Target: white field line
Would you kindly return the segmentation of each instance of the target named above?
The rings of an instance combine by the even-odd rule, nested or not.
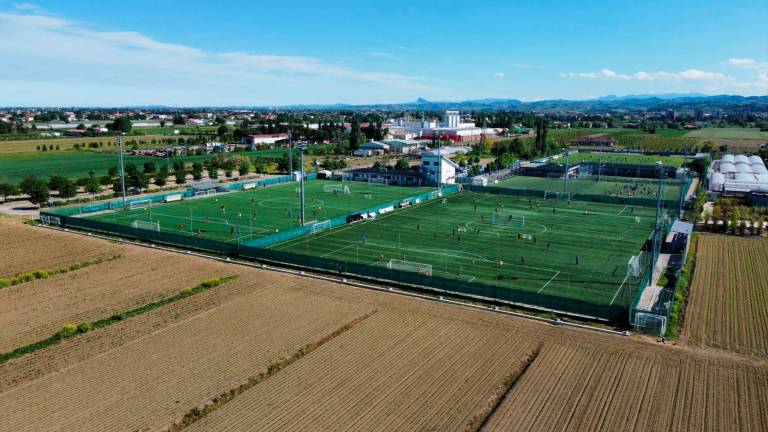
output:
[[[537,291],[537,293],[541,293],[544,289],[545,288],[560,274],[560,271],[556,271],[558,272],[548,281]]]
[[[350,247],[357,244],[358,243],[349,243],[348,245],[344,246],[330,252],[323,255],[320,256],[322,257],[326,257],[335,254],[335,253]]]
[[[628,278],[629,277],[629,273],[627,273],[627,277],[626,275],[620,286],[615,293],[610,303],[609,302],[609,306],[612,305],[616,298],[618,294],[621,290],[622,289],[624,284]]]
[[[627,206],[624,206],[618,214],[617,212],[617,216],[619,216],[626,210]]]

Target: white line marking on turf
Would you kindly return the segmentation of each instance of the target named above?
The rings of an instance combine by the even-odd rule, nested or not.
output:
[[[354,245],[359,244],[357,243],[351,243],[347,245],[332,251],[321,256],[322,257],[327,257],[327,256],[335,254],[335,253],[345,249]]]
[[[536,292],[539,293],[547,286],[559,275],[560,271],[557,271],[553,277]]]
[[[629,272],[627,275],[622,282],[622,283],[619,288],[618,288],[611,301],[608,306],[612,305],[615,300],[615,299],[619,292],[623,287],[624,283],[625,283],[629,276]]]
[[[621,215],[622,214],[625,209],[626,211],[627,206],[624,206],[621,210],[617,215]]]

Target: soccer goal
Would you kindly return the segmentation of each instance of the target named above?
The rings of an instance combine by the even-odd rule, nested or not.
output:
[[[314,235],[320,232],[332,228],[330,219],[325,221],[315,223],[311,226],[310,233]]]
[[[545,191],[544,194],[544,198],[545,200],[550,199],[555,199],[570,200],[571,196],[570,192]]]
[[[132,210],[146,208],[150,206],[152,202],[151,200],[147,199],[143,200],[138,200],[129,202],[128,206],[129,210]]]
[[[387,186],[388,184],[386,179],[382,177],[378,178],[369,178],[368,181],[369,183],[380,184],[384,186]]]
[[[60,218],[57,216],[41,215],[40,217],[43,224],[52,225],[60,225],[61,223]]]
[[[387,265],[387,269],[393,269],[401,271],[407,271],[416,273],[427,276],[432,276],[432,265],[418,262],[407,261],[395,259],[390,259]]]
[[[131,227],[138,229],[148,230],[153,231],[160,232],[160,227],[159,223],[143,221],[139,220],[135,220],[131,223]]]
[[[628,262],[627,267],[627,274],[633,277],[639,277],[641,272],[640,260],[640,256],[632,256]]]
[[[492,224],[495,225],[515,227],[523,228],[525,225],[525,215],[506,215],[499,213],[494,212],[492,215]]]
[[[458,232],[467,232],[467,230],[466,226],[458,226],[457,229]]]
[[[324,185],[323,190],[326,193],[342,193],[347,194],[351,193],[351,192],[348,186],[344,185],[340,185],[333,184],[335,185]]]

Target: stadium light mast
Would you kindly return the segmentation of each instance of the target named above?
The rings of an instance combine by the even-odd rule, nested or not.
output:
[[[654,272],[657,260],[658,260],[660,251],[660,222],[661,200],[661,196],[663,184],[663,161],[658,161],[656,162],[659,173],[659,179],[657,195],[657,201],[655,223],[653,246],[652,272],[651,277],[651,283],[653,282]]]
[[[304,162],[304,147],[299,145],[300,161],[300,225],[304,227],[305,221],[305,199]]]
[[[685,189],[687,182],[688,176],[688,172],[686,167],[687,163],[688,149],[688,145],[686,142],[684,145],[684,152],[683,175],[683,187],[681,188],[679,202],[678,219],[682,219],[684,198],[687,193]]]
[[[565,197],[567,194],[568,183],[569,165],[569,153],[567,149],[566,150],[566,154],[565,159],[566,157],[565,172],[565,176],[564,185],[563,196]]]
[[[123,210],[127,210],[126,204],[127,198],[126,199],[125,176],[124,164],[123,153],[123,139],[122,132],[118,132],[118,134],[116,138],[116,142],[118,146],[118,150],[120,170],[120,176],[122,196]]]
[[[292,131],[290,127],[290,123],[289,121],[288,136],[289,141],[288,145],[289,151],[288,150],[289,156],[289,172],[290,180],[292,183],[293,179],[293,175],[292,156]]]

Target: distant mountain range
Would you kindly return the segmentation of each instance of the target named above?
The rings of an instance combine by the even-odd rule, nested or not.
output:
[[[576,111],[583,112],[632,111],[678,109],[696,109],[707,110],[720,109],[728,111],[754,110],[761,111],[768,111],[768,96],[753,96],[721,95],[709,96],[698,93],[666,93],[664,94],[645,94],[620,96],[610,95],[594,99],[578,100],[555,99],[525,102],[515,99],[494,98],[459,101],[432,101],[420,98],[412,102],[403,103],[358,105],[344,104],[322,105],[289,105],[274,108],[291,110],[312,109],[342,110],[423,111],[439,111],[447,109],[457,109],[463,111],[484,111],[505,110],[561,112]]]
[[[592,99],[580,100],[555,99],[523,102],[517,99],[491,98],[460,101],[431,101],[420,97],[413,102],[382,104],[347,104],[343,103],[327,104],[263,105],[241,106],[222,106],[174,107],[159,105],[112,107],[112,109],[136,109],[169,111],[191,109],[205,109],[214,110],[237,109],[287,110],[296,111],[308,110],[325,111],[440,111],[448,109],[455,109],[463,111],[490,111],[507,110],[545,112],[582,112],[586,113],[655,111],[670,109],[694,109],[708,111],[719,109],[730,112],[747,111],[768,111],[768,96],[708,95],[697,93],[666,93],[662,94],[642,94],[618,96],[610,95]]]

